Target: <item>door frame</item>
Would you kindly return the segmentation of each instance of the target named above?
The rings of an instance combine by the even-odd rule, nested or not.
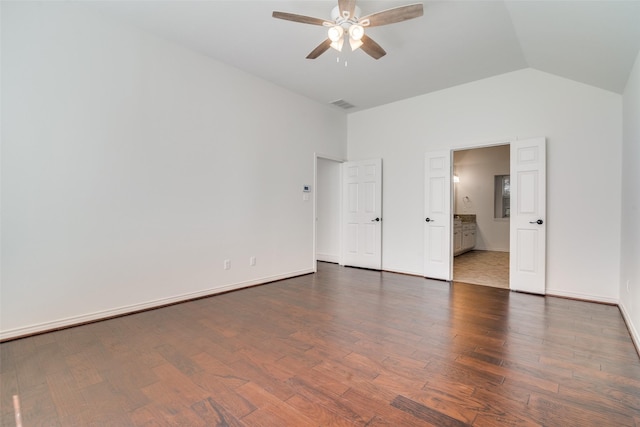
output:
[[[313,214],[312,218],[313,230],[313,243],[312,266],[315,274],[317,271],[317,215],[318,205],[317,194],[318,172],[318,159],[322,159],[331,161],[342,164],[347,161],[345,159],[320,153],[314,152],[314,166],[312,194],[313,194],[313,209],[312,207]],[[340,167],[339,174],[339,204],[338,208],[340,217],[342,220],[342,167]],[[342,226],[340,225],[338,232],[338,249],[339,265],[343,265],[342,252]]]
[[[504,145],[508,145],[511,152],[512,145],[514,142],[526,139],[531,139],[530,137],[524,138],[513,137],[508,139],[485,142],[470,143],[466,145],[454,147],[450,148],[451,164],[451,181],[450,185],[451,199],[451,210],[453,213],[454,205],[454,192],[453,175],[454,157],[453,155],[455,151],[478,149]],[[453,255],[453,232],[449,234],[451,240],[450,245],[451,249],[450,254],[450,273],[451,281],[453,281],[454,256]],[[450,215],[449,221],[450,221],[451,230],[453,230],[453,215]],[[510,237],[509,248],[510,257],[514,248],[511,247],[511,239]],[[509,280],[509,289],[513,291],[511,280]],[[546,186],[548,189],[548,181],[546,181]],[[546,248],[545,250],[545,258],[546,256]]]
[[[450,149],[451,163],[451,183],[450,187],[451,197],[451,210],[452,214],[449,219],[451,222],[450,226],[452,231],[450,234],[451,241],[450,262],[450,276],[452,282],[454,278],[454,257],[453,253],[454,249],[453,234],[453,217],[455,204],[454,193],[453,173],[454,163],[454,152],[458,151],[478,149],[507,145],[511,150],[511,143],[519,138],[509,138],[509,139],[486,142],[471,143],[468,145],[452,148]],[[511,253],[511,248],[509,244],[509,253]],[[509,289],[511,289],[511,285],[509,282]]]

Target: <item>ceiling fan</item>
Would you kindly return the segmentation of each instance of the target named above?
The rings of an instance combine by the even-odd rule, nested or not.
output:
[[[327,27],[328,38],[309,53],[306,59],[315,59],[332,47],[340,52],[347,37],[352,50],[361,49],[376,60],[386,55],[386,51],[377,43],[365,34],[365,28],[395,23],[423,16],[423,7],[422,3],[401,6],[378,12],[361,17],[359,8],[355,6],[356,0],[338,0],[338,4],[332,11],[331,20],[328,20],[290,13],[274,11],[272,15],[275,18],[296,22]]]

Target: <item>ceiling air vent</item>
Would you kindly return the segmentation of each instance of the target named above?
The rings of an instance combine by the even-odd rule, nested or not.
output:
[[[355,107],[354,105],[342,99],[341,99],[331,102],[331,104],[339,107],[346,110],[346,109],[350,109]]]

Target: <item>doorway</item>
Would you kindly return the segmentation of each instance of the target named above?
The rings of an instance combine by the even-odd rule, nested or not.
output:
[[[373,159],[349,162],[316,154],[315,159],[314,184],[314,216],[313,269],[317,271],[317,261],[337,263],[341,265],[378,270],[381,270],[382,182],[382,159]]]
[[[546,137],[541,137],[509,140],[510,169],[509,244],[509,290],[545,295],[546,280]],[[425,252],[424,276],[449,281],[453,279],[453,260],[454,247],[453,236],[454,208],[452,199],[453,195],[453,157],[454,149],[425,152],[424,244]],[[459,194],[466,206],[471,206],[475,202],[469,195]]]
[[[315,238],[314,247],[315,258],[313,267],[317,269],[317,261],[340,263],[341,239],[341,189],[342,177],[341,170],[342,160],[316,155],[315,192],[314,224],[315,228],[314,233]]]
[[[453,281],[509,289],[509,253],[510,237],[509,233],[510,223],[509,199],[510,144],[492,146],[453,151],[452,167],[453,171],[453,205],[454,221],[452,229],[453,233]]]

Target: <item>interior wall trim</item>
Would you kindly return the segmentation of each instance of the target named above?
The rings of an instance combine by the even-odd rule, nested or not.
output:
[[[339,263],[339,255],[337,254],[330,254],[317,252],[316,255],[318,261],[328,262],[335,263]]]
[[[632,341],[640,358],[640,335],[638,330],[634,326],[633,322],[631,321],[631,317],[623,304],[617,304],[620,310],[623,318],[629,331]]]
[[[589,302],[602,303],[613,305],[619,305],[619,300],[614,298],[607,297],[589,294],[579,293],[549,288],[546,288],[546,296],[554,296],[585,301]]]
[[[131,314],[196,299],[212,296],[218,294],[286,279],[303,275],[314,273],[314,268],[310,268],[271,276],[263,277],[193,292],[126,306],[85,314],[8,330],[0,331],[0,342],[16,339],[57,330]]]

